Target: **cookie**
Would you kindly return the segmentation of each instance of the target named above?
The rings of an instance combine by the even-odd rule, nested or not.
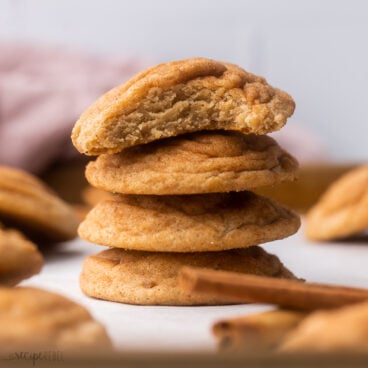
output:
[[[358,234],[368,229],[368,164],[352,170],[340,178],[330,186],[317,203],[307,214],[306,221],[306,235],[309,239],[316,240],[329,240],[347,237]]]
[[[111,348],[111,343],[103,326],[94,320],[86,309],[78,304],[60,295],[39,289],[26,287],[17,287],[15,288],[0,288],[0,352],[28,351],[34,349],[43,351],[56,349],[63,352],[68,351],[80,352],[85,350],[102,351]]]
[[[296,278],[293,274],[285,268],[276,256],[269,254],[257,245],[247,249],[218,252],[188,253],[183,254],[134,251],[119,249],[109,249],[88,257],[84,262],[80,280],[80,284],[84,293],[96,298],[131,304],[154,305],[203,305],[230,304],[228,299],[215,298],[211,296],[198,294],[190,294],[178,286],[178,274],[181,267],[187,266],[200,267],[244,273],[286,278]]]
[[[291,331],[285,338],[279,350],[284,353],[339,353],[368,352],[368,302],[364,302],[329,311],[318,311],[305,318],[296,329]]]
[[[98,155],[104,153],[117,153],[128,147],[182,134],[203,130],[215,130],[219,129],[240,131],[247,134],[252,133],[263,134],[280,129],[294,110],[295,105],[293,100],[288,94],[269,85],[264,78],[253,75],[234,65],[203,58],[193,58],[158,65],[139,74],[126,83],[113,89],[105,94],[83,113],[73,129],[72,138],[75,147],[82,153],[89,155]]]
[[[38,250],[35,244],[28,240],[18,231],[11,229],[5,229],[0,226],[0,285],[10,286],[15,285],[21,281],[34,275],[39,273],[43,264],[43,258],[41,254]]]
[[[232,193],[223,194],[219,193],[187,196],[116,196],[116,200],[100,202],[89,214],[79,227],[79,235],[84,239],[94,243],[114,247],[137,250],[165,252],[189,252],[218,251],[236,248],[242,248],[286,237],[296,232],[301,224],[298,216],[286,208],[268,199],[249,192]]]
[[[44,184],[39,180],[30,174],[21,170],[4,166],[0,166],[0,220],[8,226],[19,228],[30,236],[42,240],[62,241],[74,238],[77,234],[78,220],[72,208],[55,194]]]
[[[280,148],[276,142],[268,136],[246,135],[236,132],[214,131],[193,133],[188,135],[156,141],[148,144],[129,148],[120,153],[112,155],[106,154],[99,156],[96,161],[89,163],[86,170],[86,177],[90,184],[106,191],[127,194],[152,194],[156,195],[187,194],[240,191],[267,185],[272,185],[287,180],[295,179],[298,163],[293,157]]]
[[[86,186],[82,191],[81,195],[83,200],[87,205],[92,207],[96,205],[100,202],[104,200],[114,199],[114,195],[113,194],[97,188],[89,186]]]

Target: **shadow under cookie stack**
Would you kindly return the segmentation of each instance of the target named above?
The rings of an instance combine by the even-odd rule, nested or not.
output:
[[[300,225],[300,219],[293,212],[269,199],[256,195],[249,190],[294,179],[298,164],[295,159],[279,147],[277,143],[265,134],[281,128],[294,110],[294,102],[288,94],[268,85],[263,78],[255,76],[234,65],[201,58],[162,64],[147,70],[101,97],[78,120],[72,134],[73,143],[81,153],[99,156],[86,167],[86,178],[92,186],[115,194],[94,207],[79,227],[79,234],[84,239],[110,248],[87,258],[84,262],[80,280],[83,292],[95,298],[131,304],[172,305],[227,304],[229,300],[202,295],[190,295],[178,286],[178,272],[184,266],[189,266],[285,278],[296,277],[273,255],[269,254],[257,245],[295,234]]]

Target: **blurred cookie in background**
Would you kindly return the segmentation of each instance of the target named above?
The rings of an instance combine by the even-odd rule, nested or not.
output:
[[[350,237],[362,233],[368,229],[368,165],[363,165],[352,170],[345,174],[331,185],[322,196],[315,206],[307,213],[306,222],[306,235],[308,239],[325,241]]]
[[[329,311],[316,311],[305,318],[296,328],[292,330],[285,337],[281,345],[277,350],[283,353],[340,353],[368,352],[368,302],[362,302]]]
[[[301,165],[298,174],[297,180],[290,182],[285,182],[272,186],[267,186],[255,189],[254,192],[261,195],[271,198],[282,204],[287,206],[300,213],[304,213],[310,209],[318,200],[323,193],[329,186],[333,182],[357,165],[330,163],[325,163],[306,163]]]
[[[43,256],[38,250],[36,245],[22,235],[19,231],[12,229],[4,229],[0,223],[0,285],[4,286],[12,286],[27,278],[39,273],[43,264]]]
[[[107,200],[114,200],[115,197],[113,193],[106,192],[102,190],[92,187],[88,185],[88,186],[82,188],[80,192],[80,198],[83,203],[75,203],[71,204],[72,207],[79,221],[82,222],[86,217],[92,208],[100,202]]]
[[[91,206],[83,204],[79,204],[79,203],[77,204],[71,204],[72,207],[77,218],[79,222],[82,222],[84,220],[91,209]]]
[[[51,350],[55,349],[65,352],[79,352],[88,351],[95,352],[110,351],[112,347],[111,342],[103,326],[94,320],[88,311],[80,305],[58,294],[39,289],[27,287],[6,288],[0,286],[0,352]]]
[[[229,352],[246,354],[263,353],[269,353],[278,347],[282,342],[285,336],[299,324],[308,313],[294,310],[280,309],[269,310],[269,311],[246,315],[233,318],[226,318],[216,322],[212,327],[212,331],[217,341],[218,349],[223,352]]]
[[[0,220],[7,226],[16,228],[21,230],[28,236],[41,242],[63,241],[75,238],[77,234],[77,227],[79,222],[71,206],[56,195],[49,187],[36,177],[22,170],[17,169],[5,166],[0,166]]]
[[[96,206],[99,203],[106,200],[113,200],[117,197],[112,193],[107,192],[101,189],[96,188],[91,186],[87,186],[82,190],[81,195],[83,202],[92,208],[92,207]]]

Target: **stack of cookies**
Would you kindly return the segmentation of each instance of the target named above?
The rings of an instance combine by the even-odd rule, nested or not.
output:
[[[203,295],[190,295],[178,286],[177,277],[180,267],[191,266],[294,279],[293,274],[284,267],[277,257],[269,254],[257,245],[289,236],[296,232],[301,224],[298,216],[283,206],[249,191],[254,188],[294,179],[298,164],[295,159],[279,147],[277,143],[265,134],[281,128],[294,110],[294,102],[288,94],[272,87],[262,78],[251,74],[234,65],[201,58],[196,58],[158,65],[136,76],[125,84],[106,93],[85,112],[76,124],[72,135],[73,143],[81,153],[99,156],[86,167],[86,178],[92,186],[115,194],[94,207],[79,227],[79,236],[91,242],[112,247],[85,260],[81,276],[81,288],[88,296],[125,303],[173,305],[224,304],[230,301]]]

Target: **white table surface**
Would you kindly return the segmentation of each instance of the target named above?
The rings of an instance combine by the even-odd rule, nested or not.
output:
[[[217,320],[228,317],[232,317],[265,310],[270,307],[259,305],[241,305],[210,307],[178,307],[140,306],[128,305],[92,299],[84,295],[79,288],[78,279],[83,259],[88,255],[102,251],[104,247],[90,244],[80,239],[76,239],[56,247],[46,255],[45,266],[40,274],[22,283],[22,285],[39,287],[62,294],[85,306],[97,320],[104,324],[116,347],[124,351],[186,352],[211,351],[215,349],[215,341],[210,332],[211,325]],[[268,252],[278,255],[284,264],[299,277],[312,281],[364,287],[368,287],[368,242],[332,243],[321,244],[305,241],[302,228],[297,234],[287,239],[270,243],[263,245]]]

